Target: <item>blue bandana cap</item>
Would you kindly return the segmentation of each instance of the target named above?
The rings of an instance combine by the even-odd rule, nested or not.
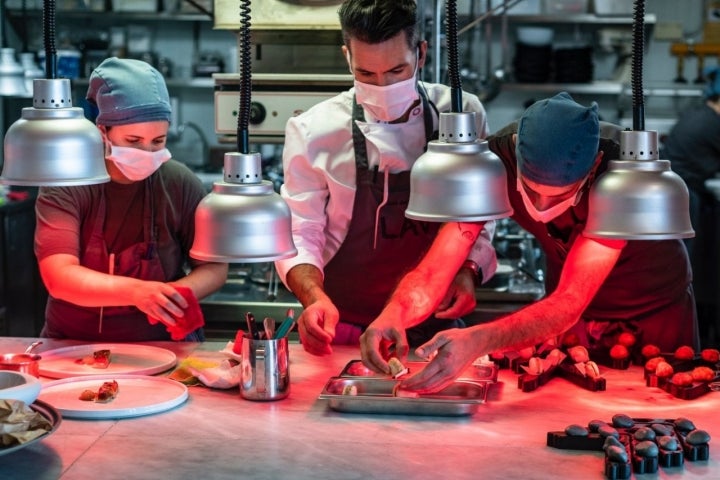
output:
[[[704,98],[708,99],[711,97],[720,95],[720,67],[716,66],[706,67],[703,72],[705,77],[707,81],[704,91]]]
[[[122,125],[164,120],[170,122],[171,116],[171,109],[168,91],[165,81],[161,74],[147,62],[131,59],[120,59],[116,57],[112,57],[103,61],[91,74],[86,99],[98,109],[96,124],[110,126]]]
[[[585,107],[575,102],[569,94],[562,92],[553,97],[536,102],[527,109],[519,121],[516,154],[519,172],[523,177],[539,184],[551,186],[565,186],[573,184],[586,176],[594,165],[599,145],[599,129],[598,106],[594,101],[590,107]]]

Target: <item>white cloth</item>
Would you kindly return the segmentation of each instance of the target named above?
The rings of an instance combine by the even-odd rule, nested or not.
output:
[[[281,188],[281,195],[291,209],[293,239],[298,250],[298,256],[275,262],[280,279],[286,284],[287,271],[299,264],[312,264],[321,271],[338,250],[349,229],[356,189],[356,173],[351,124],[353,88],[316,105],[300,115],[289,120],[286,126],[283,159],[284,183]],[[422,105],[413,109],[407,122],[402,124],[379,123],[366,116],[366,122],[357,122],[366,139],[369,168],[377,166],[381,173],[388,169],[393,173],[410,170],[414,162],[424,151],[426,144]],[[495,251],[491,243],[495,228],[494,222],[488,222],[468,258],[474,260],[481,268],[484,280],[491,278],[497,267]],[[485,138],[489,133],[485,111],[477,96],[463,92],[463,112],[476,112],[478,137]],[[449,112],[451,108],[450,88],[444,85],[423,83],[429,99],[440,112]],[[434,129],[438,128],[438,117],[433,113]]]

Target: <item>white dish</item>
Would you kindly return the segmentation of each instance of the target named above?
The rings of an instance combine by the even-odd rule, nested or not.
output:
[[[41,389],[41,383],[39,379],[31,375],[20,372],[10,371],[0,371],[0,399],[8,399],[21,400],[27,405],[32,404],[37,398]]]
[[[94,419],[109,419],[137,417],[167,411],[185,402],[188,396],[188,391],[185,385],[167,378],[138,375],[104,375],[100,376],[67,378],[43,384],[39,399],[52,405],[66,418]],[[97,391],[104,381],[118,381],[119,389],[116,398],[107,403],[80,400],[79,396],[85,390]]]
[[[100,376],[126,374],[143,375],[151,375],[163,372],[175,366],[178,359],[173,351],[148,345],[119,343],[117,344],[87,344],[60,348],[42,352],[39,368],[39,375],[52,378],[64,378],[82,376]],[[111,360],[109,366],[105,369],[97,369],[85,364],[80,364],[75,361],[91,354],[95,351],[106,349],[111,350]]]
[[[34,404],[29,405],[31,409],[37,412],[49,421],[52,429],[43,435],[23,444],[15,445],[8,447],[4,447],[0,446],[0,456],[16,451],[29,446],[37,442],[46,438],[57,430],[62,420],[60,413],[52,406],[40,401],[36,401]]]

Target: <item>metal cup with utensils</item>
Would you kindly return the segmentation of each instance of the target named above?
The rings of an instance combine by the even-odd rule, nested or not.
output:
[[[288,336],[271,339],[255,339],[245,335],[242,339],[241,349],[242,353],[240,388],[241,398],[258,401],[269,401],[278,400],[288,397],[290,390],[289,359]]]

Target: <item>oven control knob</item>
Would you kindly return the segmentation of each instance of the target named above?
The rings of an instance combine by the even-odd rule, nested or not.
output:
[[[264,106],[260,103],[251,100],[250,109],[249,121],[251,125],[252,124],[256,125],[261,123],[265,120],[266,116],[266,110]]]

